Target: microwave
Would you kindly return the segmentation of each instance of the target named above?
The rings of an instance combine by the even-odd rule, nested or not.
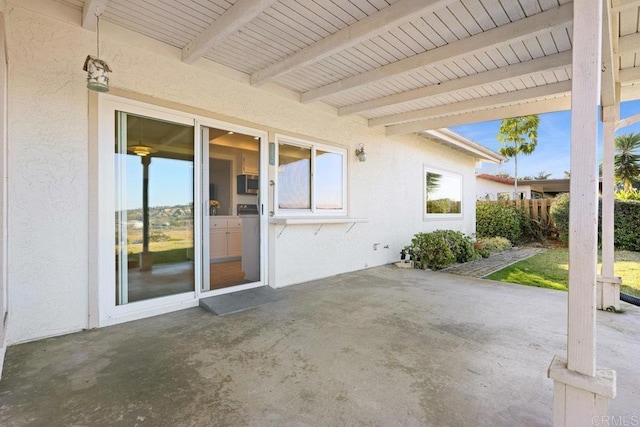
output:
[[[258,176],[254,175],[237,175],[237,194],[258,194],[259,186],[259,181]]]

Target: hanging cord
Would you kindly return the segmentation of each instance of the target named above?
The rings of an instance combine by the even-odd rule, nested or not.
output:
[[[100,12],[99,14],[97,9],[95,15],[97,19],[96,25],[97,37],[97,58],[100,58],[100,18],[101,14]]]

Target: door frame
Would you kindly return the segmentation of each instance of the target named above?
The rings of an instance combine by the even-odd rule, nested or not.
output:
[[[267,162],[268,132],[213,119],[174,109],[163,107],[110,94],[98,94],[95,136],[95,146],[90,148],[90,239],[94,241],[90,246],[89,317],[89,327],[101,327],[162,314],[186,308],[198,306],[200,297],[212,296],[267,285],[267,234],[268,222],[264,207],[267,202]],[[116,134],[116,110],[194,127],[194,291],[150,299],[117,306],[115,292],[116,261],[114,247],[115,226],[114,218],[116,195],[115,166],[113,159]],[[220,128],[259,137],[260,141],[260,170],[265,172],[260,175],[260,187],[266,189],[261,192],[259,204],[260,216],[260,245],[261,281],[212,291],[202,292],[202,274],[204,262],[202,258],[204,209],[202,170],[203,164],[201,126]]]
[[[267,285],[268,276],[267,271],[268,267],[267,258],[268,218],[265,214],[266,210],[268,192],[267,161],[266,154],[268,150],[268,132],[215,119],[199,117],[197,124],[196,132],[202,138],[202,127],[214,128],[251,136],[259,137],[259,182],[260,188],[258,205],[260,224],[260,281],[213,290],[205,290],[199,289],[199,297],[202,298],[251,289]],[[208,218],[208,207],[205,202],[204,191],[208,191],[201,182],[200,186],[201,190],[202,212],[201,219]],[[232,192],[237,192],[235,180],[231,179]],[[204,141],[200,141],[200,155],[203,156]],[[202,157],[201,166],[203,173],[204,169],[204,157]],[[204,229],[201,229],[201,239],[204,240]],[[203,259],[202,270],[208,261]],[[201,271],[202,277],[205,274]]]

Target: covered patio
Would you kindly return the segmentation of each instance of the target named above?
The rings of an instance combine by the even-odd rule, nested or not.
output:
[[[542,375],[554,355],[566,352],[567,293],[419,270],[405,270],[384,266],[282,289],[286,299],[234,315],[219,318],[198,307],[125,324],[9,347],[1,386],[0,424],[4,426],[27,425],[435,425],[547,426],[552,422],[553,383]],[[602,365],[615,366],[618,374],[618,397],[610,402],[610,414],[630,420],[638,416],[640,368],[634,355],[640,354],[640,343],[634,336],[640,328],[640,309],[622,302],[625,314],[598,312],[598,355]]]
[[[332,423],[429,424],[525,424],[586,425],[609,412],[613,415],[631,414],[639,377],[630,363],[638,348],[630,339],[638,329],[638,312],[630,308],[623,317],[595,310],[618,306],[619,279],[613,275],[613,146],[615,131],[640,120],[640,116],[620,117],[619,102],[640,98],[638,0],[588,0],[574,4],[567,0],[325,0],[180,0],[0,0],[0,81],[1,151],[0,237],[0,356],[8,348],[0,422],[10,423],[168,423],[189,419],[195,424],[307,423],[327,419]],[[20,345],[29,341],[100,326],[195,305],[198,293],[131,307],[114,301],[114,220],[116,185],[114,159],[115,112],[153,117],[197,128],[204,126],[248,132],[262,142],[260,208],[263,227],[261,284],[277,288],[394,261],[404,242],[416,231],[449,228],[472,231],[473,209],[447,222],[425,219],[421,193],[428,164],[451,170],[472,169],[475,160],[459,150],[483,156],[481,147],[451,136],[445,127],[572,108],[570,291],[567,295],[414,271],[402,273],[383,267],[286,290],[288,300],[228,319],[213,318],[195,309],[112,328]],[[277,204],[280,134],[303,141],[311,152],[333,146],[343,155],[342,194],[341,216],[323,217],[309,207],[303,218]],[[89,93],[80,63],[87,53],[95,53],[113,69],[110,94]],[[603,121],[603,268],[597,272],[598,122]],[[337,223],[359,225],[339,235],[320,228]],[[353,156],[366,146],[370,161],[364,166]],[[370,208],[391,195],[389,209]]]

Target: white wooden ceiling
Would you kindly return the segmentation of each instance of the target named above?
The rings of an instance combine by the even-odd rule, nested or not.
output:
[[[95,29],[95,10],[102,11],[102,19],[182,49],[184,61],[190,63],[205,58],[250,75],[252,84],[257,86],[270,82],[300,93],[301,103],[323,102],[337,108],[340,115],[356,114],[369,119],[370,126],[387,126],[388,135],[414,132],[473,122],[570,108],[570,94],[573,2],[562,0],[55,0],[83,10],[83,27]],[[623,98],[637,98],[634,84],[640,81],[640,41],[639,0],[605,0],[610,21],[614,68],[613,78],[623,86]]]

